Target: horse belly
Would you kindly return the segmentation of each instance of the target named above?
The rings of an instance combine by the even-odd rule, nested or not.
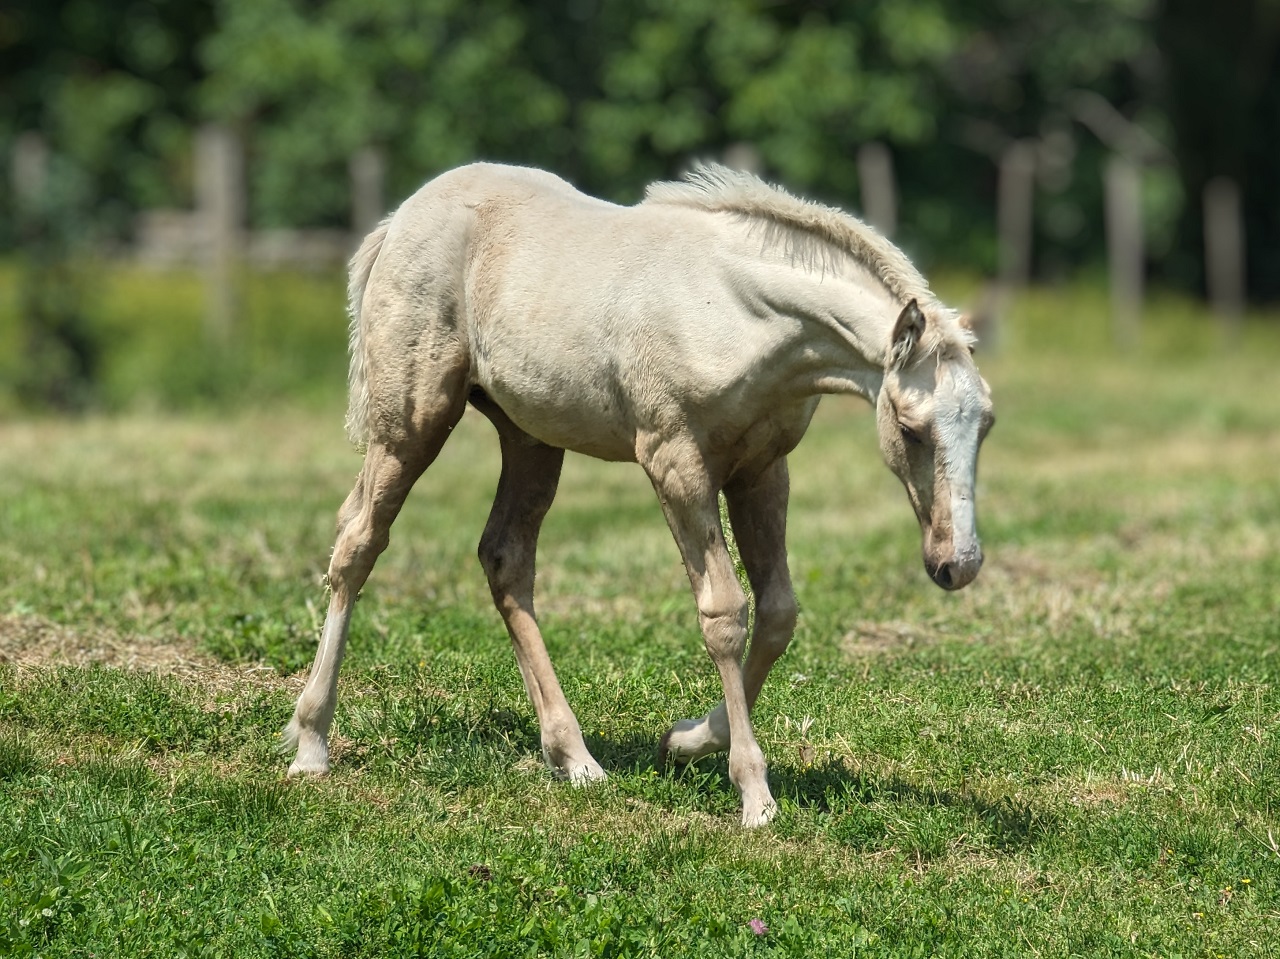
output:
[[[502,350],[476,363],[476,382],[516,425],[543,443],[605,460],[634,461],[634,427],[627,417],[619,386],[610,371],[591,363],[567,364],[562,350],[522,350],[519,357],[504,358]]]

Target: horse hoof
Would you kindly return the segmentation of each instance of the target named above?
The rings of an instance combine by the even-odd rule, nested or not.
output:
[[[778,807],[771,797],[767,802],[756,803],[751,806],[744,806],[742,817],[742,827],[749,829],[758,828],[767,825],[777,815]]]
[[[311,736],[300,736],[298,728],[291,723],[282,736],[281,749],[296,747],[296,754],[288,770],[288,777],[292,778],[301,776],[316,777],[327,775],[330,770],[327,741]]]
[[[583,787],[595,782],[606,781],[607,775],[603,769],[593,760],[586,763],[575,765],[569,771],[567,777],[571,784],[576,787]]]
[[[326,776],[331,771],[327,761],[323,763],[305,763],[296,759],[289,767],[287,775],[290,778],[306,777],[315,778]]]
[[[657,768],[664,769],[674,764],[678,761],[672,755],[670,749],[670,742],[672,734],[672,730],[669,730],[661,737],[658,748]]]

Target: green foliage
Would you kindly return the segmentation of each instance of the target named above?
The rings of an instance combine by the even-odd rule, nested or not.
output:
[[[831,15],[815,12],[795,20],[771,6],[747,0],[734,3],[651,3],[630,30],[630,43],[606,61],[602,78],[603,98],[587,103],[583,116],[593,156],[608,175],[631,180],[636,160],[652,153],[664,160],[665,173],[684,157],[714,144],[742,141],[756,143],[768,165],[794,185],[850,193],[857,185],[853,156],[859,144],[880,137],[906,145],[922,142],[933,130],[933,108],[928,72],[951,54],[954,39],[939,8],[921,7],[904,14],[891,4],[852,4]],[[897,55],[887,60],[876,53],[885,47]]]
[[[6,955],[19,957],[41,955],[43,947],[54,946],[67,926],[73,926],[77,918],[86,912],[84,881],[93,863],[70,856],[54,858],[40,851],[36,862],[32,862],[24,849],[14,846],[0,852],[0,867],[9,878],[3,881],[6,904],[13,904],[0,919],[0,950]]]
[[[1266,152],[1255,138],[1278,88],[1265,80],[1266,39],[1245,43],[1246,75],[1237,84],[1225,68],[1235,47],[1206,44],[1202,12],[1192,5],[1110,0],[1047,4],[1018,0],[937,0],[907,4],[878,0],[780,4],[751,0],[621,3],[524,4],[511,1],[210,0],[132,4],[21,1],[0,18],[0,72],[9,109],[0,112],[0,153],[25,129],[42,130],[81,186],[80,220],[119,237],[136,209],[191,202],[191,127],[217,118],[243,130],[249,143],[250,219],[256,226],[345,225],[348,220],[347,162],[356,150],[375,143],[390,156],[389,200],[398,200],[434,173],[471,159],[488,158],[545,166],[604,196],[633,200],[647,181],[674,173],[692,157],[742,142],[756,145],[769,173],[800,189],[847,204],[858,195],[857,148],[874,139],[894,147],[902,189],[902,233],[913,250],[937,261],[991,268],[995,154],[1013,138],[1044,140],[1037,258],[1048,273],[1102,258],[1100,166],[1106,150],[1077,121],[1073,100],[1089,90],[1181,149],[1173,176],[1182,188],[1154,190],[1152,259],[1183,264],[1194,257],[1199,204],[1189,201],[1213,172],[1241,173]],[[1208,41],[1245,32],[1269,37],[1270,14],[1260,9],[1224,16]],[[1265,263],[1274,244],[1269,224],[1251,212],[1251,256]],[[1213,68],[1197,87],[1188,81],[1202,64]],[[1174,86],[1157,82],[1166,67]]]
[[[102,346],[87,305],[88,272],[83,264],[67,256],[65,249],[58,250],[58,239],[32,238],[16,290],[17,316],[13,337],[21,346],[12,352],[12,393],[4,400],[21,402],[24,406],[69,412],[83,410],[93,405],[100,368]]]
[[[262,132],[255,140],[254,210],[258,221],[268,225],[346,221],[346,162],[355,151],[368,143],[390,143],[394,147],[397,196],[409,192],[429,170],[443,170],[489,151],[515,156],[532,135],[564,122],[564,96],[521,59],[528,26],[519,5],[501,0],[375,3],[341,0],[320,7],[288,0],[264,3],[227,0],[221,6],[221,29],[204,47],[211,75],[203,96],[213,114],[240,120],[252,117]]]
[[[598,195],[631,202],[652,179],[676,174],[692,158],[750,144],[770,176],[813,196],[856,208],[860,195],[858,150],[872,140],[891,146],[900,193],[899,239],[925,265],[951,264],[990,273],[996,269],[995,215],[998,157],[1016,139],[1038,146],[1032,271],[1047,279],[1102,264],[1105,243],[1101,170],[1114,145],[1081,121],[1080,98],[1089,95],[1174,149],[1146,172],[1143,197],[1147,258],[1154,272],[1176,287],[1203,286],[1202,190],[1211,177],[1227,174],[1243,185],[1248,284],[1253,294],[1270,297],[1280,288],[1280,195],[1270,167],[1280,126],[1280,85],[1270,69],[1278,20],[1273,5],[1231,0],[1225,13],[1198,3],[1104,0],[1044,4],[1027,0],[838,0],[781,4],[762,0],[663,0],[529,4],[506,0],[150,0],[140,3],[17,0],[0,11],[0,154],[7,157],[27,131],[41,132],[52,150],[42,187],[18,197],[12,177],[0,178],[0,248],[18,255],[17,332],[0,331],[11,351],[0,355],[0,408],[115,409],[134,401],[120,381],[143,382],[153,403],[192,396],[215,403],[263,382],[263,356],[220,355],[194,333],[188,302],[160,319],[174,335],[152,336],[160,322],[118,324],[85,254],[127,245],[138,211],[193,204],[193,130],[213,119],[240,130],[247,146],[250,226],[346,226],[350,219],[349,161],[359,150],[377,145],[388,159],[387,202],[397,203],[433,174],[476,158],[545,166]],[[307,352],[265,347],[284,380],[296,381]]]
[[[343,278],[336,272],[326,280],[295,274],[244,274],[239,280],[239,313],[235,341],[226,347],[211,345],[205,327],[205,291],[202,279],[192,272],[155,273],[145,269],[107,268],[99,263],[78,261],[62,265],[56,273],[33,275],[24,264],[0,262],[0,410],[22,406],[111,410],[144,408],[174,410],[258,405],[290,397],[296,401],[336,395],[345,383],[346,318],[343,313]],[[32,330],[29,313],[22,310],[37,283],[66,320],[72,338],[55,339],[53,322]],[[88,366],[69,348],[83,342]]]
[[[46,134],[65,171],[53,171],[55,180],[75,179],[80,188],[76,211],[80,231],[118,236],[138,207],[186,204],[191,193],[188,128],[196,121],[196,92],[203,78],[197,55],[201,40],[214,29],[213,4],[204,0],[155,0],[140,4],[68,0],[46,3],[18,0],[0,12],[0,140],[0,155],[7,156],[16,136],[31,129]],[[9,198],[15,207],[28,198],[0,194],[0,202]],[[11,244],[19,237],[1,232],[0,243]],[[11,189],[7,176],[0,184],[0,192]],[[0,232],[14,225],[0,222]]]

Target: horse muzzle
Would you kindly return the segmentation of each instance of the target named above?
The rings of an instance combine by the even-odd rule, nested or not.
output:
[[[971,583],[976,577],[982,566],[984,557],[980,545],[976,543],[959,550],[952,548],[938,549],[927,535],[924,553],[924,565],[931,579],[940,587],[949,591],[961,589]]]
[[[936,566],[926,563],[926,568],[933,581],[940,587],[951,592],[960,589],[972,582],[976,577],[981,566],[982,560],[980,556],[976,562],[962,563],[944,562]]]

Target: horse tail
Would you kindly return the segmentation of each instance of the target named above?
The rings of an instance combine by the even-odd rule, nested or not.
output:
[[[374,266],[378,258],[389,230],[392,217],[388,215],[365,239],[349,264],[348,299],[350,364],[349,369],[349,402],[345,425],[347,438],[362,453],[367,447],[371,430],[371,399],[367,378],[366,363],[361,316],[364,293]]]

